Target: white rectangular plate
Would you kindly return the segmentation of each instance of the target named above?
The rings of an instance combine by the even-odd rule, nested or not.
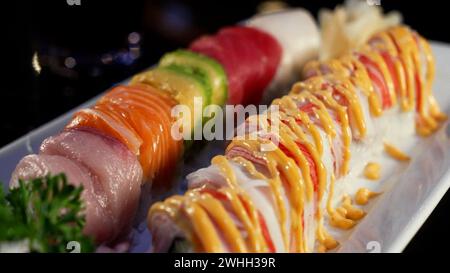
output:
[[[373,201],[366,210],[368,214],[358,225],[345,235],[345,241],[341,242],[340,252],[401,252],[412,238],[438,203],[450,186],[450,132],[446,126],[429,138],[420,140],[408,153],[414,156],[412,161],[406,166],[393,173],[389,179],[391,183],[384,183],[389,186],[383,188],[383,194]],[[55,134],[63,128],[76,110],[92,105],[100,95],[84,104],[18,139],[0,150],[0,180],[6,189],[12,172],[20,159],[26,155],[38,151],[39,144],[47,137]],[[437,63],[434,90],[435,95],[443,110],[448,114],[450,113],[450,45],[432,41],[432,47]],[[209,143],[195,162],[189,164],[182,173],[184,174],[209,164],[209,159],[214,155],[223,152],[223,143]],[[131,251],[145,251],[149,246],[149,232],[143,231],[137,236],[138,242]]]

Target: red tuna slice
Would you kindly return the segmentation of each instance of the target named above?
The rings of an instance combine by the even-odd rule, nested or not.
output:
[[[222,29],[216,36],[205,36],[198,39],[191,44],[190,49],[213,58],[220,62],[224,67],[228,77],[229,87],[229,94],[228,103],[233,104],[255,104],[259,103],[262,97],[264,89],[269,85],[275,74],[281,59],[282,50],[277,40],[269,34],[252,27],[236,26]]]
[[[189,48],[191,50],[205,55],[214,59],[219,62],[223,66],[228,78],[228,103],[233,105],[238,104],[242,104],[243,96],[244,96],[243,89],[243,84],[237,72],[239,64],[234,58],[234,55],[230,55],[228,50],[218,41],[217,37],[213,36],[203,36],[192,43]]]
[[[270,34],[255,28],[251,27],[246,27],[239,26],[233,27],[226,28],[219,32],[220,33],[233,32],[237,32],[241,33],[247,37],[249,37],[269,59],[268,65],[272,68],[271,69],[276,71],[276,67],[277,68],[282,56],[282,48],[278,41]]]
[[[222,29],[218,34],[222,34],[235,33],[244,36],[244,39],[247,39],[251,45],[250,48],[254,48],[253,52],[259,52],[255,49],[259,49],[261,55],[257,56],[257,62],[264,63],[265,68],[265,72],[264,76],[260,80],[260,84],[259,88],[265,89],[275,75],[279,64],[281,60],[282,52],[281,46],[275,38],[270,34],[255,28],[249,27],[238,26],[234,27],[230,27]]]
[[[268,59],[266,55],[256,44],[252,37],[236,28],[226,28],[217,35],[217,37],[220,42],[227,50],[229,55],[234,55],[234,59],[238,61],[238,69],[236,73],[243,85],[244,91],[243,100],[243,104],[248,105],[246,104],[258,103],[262,96],[262,92],[264,88],[264,82],[261,81],[265,76],[267,69],[267,65]]]
[[[219,35],[230,35],[236,37],[241,37],[242,42],[240,43],[241,47],[250,58],[255,58],[251,63],[254,67],[249,67],[255,75],[259,75],[258,79],[253,83],[251,78],[245,80],[249,81],[250,87],[255,87],[254,91],[249,94],[249,103],[259,103],[261,99],[264,89],[268,86],[275,75],[282,56],[282,49],[279,43],[274,37],[267,33],[252,27],[236,26],[222,29],[219,33]],[[244,91],[248,92],[250,91],[246,90]]]

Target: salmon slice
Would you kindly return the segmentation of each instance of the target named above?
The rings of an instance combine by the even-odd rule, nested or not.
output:
[[[116,115],[105,113],[104,109],[96,105],[92,108],[83,109],[77,112],[66,127],[68,129],[85,127],[90,128],[94,128],[101,132],[102,132],[117,139],[126,145],[130,151],[138,156],[140,147],[142,144],[142,140],[136,132],[126,123]]]
[[[141,148],[140,161],[145,173],[149,178],[154,179],[154,188],[167,188],[171,186],[168,182],[173,175],[173,171],[182,153],[182,141],[178,141],[172,138],[171,133],[171,126],[174,121],[170,114],[172,107],[176,105],[175,101],[164,93],[152,88],[144,88],[140,87],[128,87],[126,92],[120,92],[120,90],[116,89],[106,95],[103,99],[103,103],[117,104],[124,111],[129,111],[129,121],[144,141]]]

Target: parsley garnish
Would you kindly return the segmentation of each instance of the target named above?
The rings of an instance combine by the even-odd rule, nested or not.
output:
[[[4,193],[2,187],[0,187],[0,244],[3,242],[28,241],[30,252],[69,252],[66,248],[68,242],[75,241],[79,243],[81,252],[90,252],[94,251],[94,245],[92,239],[82,233],[85,222],[85,218],[82,213],[84,209],[84,204],[81,198],[82,186],[76,187],[68,183],[65,174],[49,175],[43,178],[38,178],[27,181],[19,180],[19,186],[10,190],[7,194]]]

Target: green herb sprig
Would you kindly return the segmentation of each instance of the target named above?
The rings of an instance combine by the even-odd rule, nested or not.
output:
[[[43,178],[38,178],[27,181],[19,180],[19,186],[11,189],[9,193],[5,194],[0,186],[0,244],[3,242],[14,242],[26,240],[28,242],[30,252],[56,252],[60,253],[69,252],[66,248],[68,242],[74,241],[79,243],[81,252],[90,252],[94,251],[94,244],[92,239],[82,233],[83,228],[85,224],[84,208],[84,204],[81,198],[82,186],[76,187],[68,183],[65,174],[49,175]]]

